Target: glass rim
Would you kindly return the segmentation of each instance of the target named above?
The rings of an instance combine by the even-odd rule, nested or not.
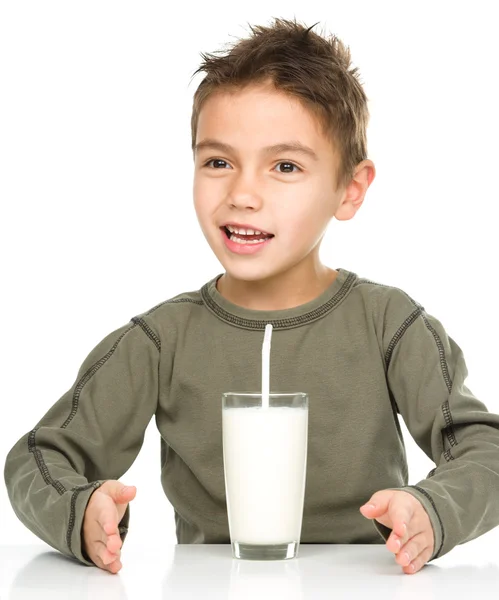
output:
[[[258,398],[262,397],[262,392],[226,392],[221,394],[224,398],[229,397],[238,396],[245,397]],[[304,398],[308,397],[308,394],[304,392],[270,392],[269,395],[270,398],[275,397],[300,397]]]

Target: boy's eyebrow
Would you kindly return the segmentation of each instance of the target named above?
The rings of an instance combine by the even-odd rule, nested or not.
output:
[[[298,141],[291,141],[277,144],[263,148],[262,151],[265,154],[273,154],[285,152],[296,152],[304,154],[316,161],[319,159],[316,153],[309,147]],[[202,149],[208,148],[228,153],[234,153],[235,149],[228,144],[209,138],[208,138],[198,143],[194,146],[194,151],[197,152]]]

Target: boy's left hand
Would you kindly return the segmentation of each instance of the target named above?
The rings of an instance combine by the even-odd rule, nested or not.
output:
[[[433,529],[428,515],[422,504],[410,493],[399,490],[383,490],[375,493],[367,503],[360,508],[361,514],[369,519],[375,518],[378,522],[393,530],[386,543],[387,548],[396,555],[396,562],[402,566],[405,574],[413,574],[420,570],[433,554],[434,542]]]

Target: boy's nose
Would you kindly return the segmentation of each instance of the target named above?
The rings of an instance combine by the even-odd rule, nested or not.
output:
[[[246,182],[246,184],[234,186],[229,192],[227,200],[230,206],[241,209],[248,209],[248,208],[256,210],[262,207],[262,197],[257,191],[254,186],[249,186]]]
[[[258,210],[262,204],[258,197],[254,195],[250,194],[240,194],[236,195],[231,195],[229,198],[229,205],[234,208],[243,209],[247,209]]]

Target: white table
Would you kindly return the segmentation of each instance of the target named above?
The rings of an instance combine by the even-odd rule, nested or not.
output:
[[[243,600],[304,600],[326,599],[331,600],[365,598],[372,600],[410,599],[475,598],[483,600],[499,598],[499,554],[488,540],[488,544],[473,542],[460,546],[414,575],[404,575],[385,545],[301,545],[298,559],[267,562],[243,561],[232,559],[229,545],[166,545],[164,549],[153,552],[136,545],[125,543],[122,556],[123,568],[116,576],[94,567],[87,567],[67,558],[44,544],[25,546],[0,546],[0,599],[5,600],[68,600],[164,599]]]

